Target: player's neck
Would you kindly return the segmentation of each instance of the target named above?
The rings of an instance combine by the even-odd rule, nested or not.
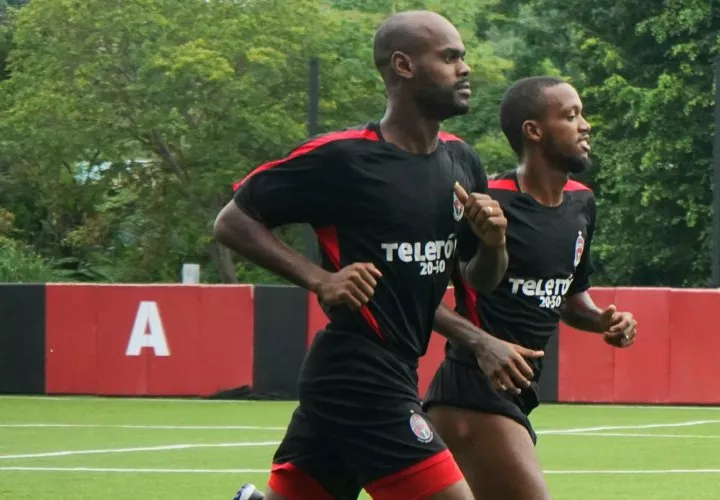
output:
[[[436,150],[440,125],[438,121],[430,120],[422,116],[414,106],[402,106],[389,102],[387,110],[380,122],[380,131],[386,141],[412,154],[431,154]]]
[[[539,203],[546,206],[559,206],[563,200],[563,191],[568,179],[567,174],[559,170],[555,169],[544,163],[531,163],[526,160],[517,168],[517,177],[519,186],[521,191],[530,195]]]

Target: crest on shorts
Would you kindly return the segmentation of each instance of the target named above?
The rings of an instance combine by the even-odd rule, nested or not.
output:
[[[575,269],[578,266],[581,260],[584,249],[585,240],[584,239],[581,231],[578,231],[578,235],[575,246],[574,265]]]
[[[418,440],[422,443],[428,443],[433,440],[434,435],[432,430],[428,424],[422,416],[418,414],[413,413],[409,421],[411,430],[415,435]]]
[[[455,193],[453,191],[453,214],[454,220],[459,222],[462,218],[464,214],[464,205],[460,201]]]

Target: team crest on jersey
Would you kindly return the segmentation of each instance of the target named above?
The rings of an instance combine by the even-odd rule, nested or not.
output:
[[[454,220],[459,222],[462,218],[464,214],[464,205],[460,201],[455,193],[453,193],[453,212]]]
[[[415,435],[418,440],[422,443],[428,443],[433,440],[434,435],[432,430],[428,424],[422,416],[418,414],[413,413],[409,421],[411,430]]]
[[[581,260],[584,249],[585,240],[584,239],[581,231],[578,231],[578,235],[575,246],[574,265],[575,269],[578,266]]]

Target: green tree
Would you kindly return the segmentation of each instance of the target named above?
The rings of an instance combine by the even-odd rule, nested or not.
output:
[[[2,145],[15,158],[14,179],[24,177],[41,206],[20,225],[41,251],[72,258],[82,266],[84,278],[124,281],[176,281],[182,261],[200,261],[208,278],[234,282],[237,273],[228,251],[212,242],[211,228],[214,215],[230,197],[232,182],[265,160],[280,156],[305,136],[305,122],[308,55],[324,50],[321,37],[328,15],[314,1],[258,1],[240,4],[231,0],[204,1],[136,0],[131,2],[98,0],[34,0],[17,15],[13,49],[8,62],[13,76],[2,85]],[[305,20],[316,19],[312,27]]]
[[[594,126],[593,139],[596,164],[588,179],[598,194],[600,219],[595,246],[600,270],[598,283],[622,285],[706,286],[709,273],[710,165],[713,127],[712,60],[719,48],[720,12],[705,1],[691,0],[597,1],[590,5],[582,1],[534,0],[527,2],[500,0],[492,3],[486,20],[477,23],[479,36],[494,43],[499,54],[513,59],[517,63],[512,78],[550,72],[564,74],[580,89],[587,113]]]

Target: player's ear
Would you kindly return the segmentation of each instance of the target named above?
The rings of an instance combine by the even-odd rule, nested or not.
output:
[[[390,60],[391,67],[396,74],[402,78],[406,79],[410,79],[414,77],[414,72],[413,63],[410,56],[400,51],[396,51],[392,53]]]
[[[542,130],[538,122],[534,120],[526,120],[522,126],[523,135],[529,140],[533,142],[539,142],[542,138]]]

